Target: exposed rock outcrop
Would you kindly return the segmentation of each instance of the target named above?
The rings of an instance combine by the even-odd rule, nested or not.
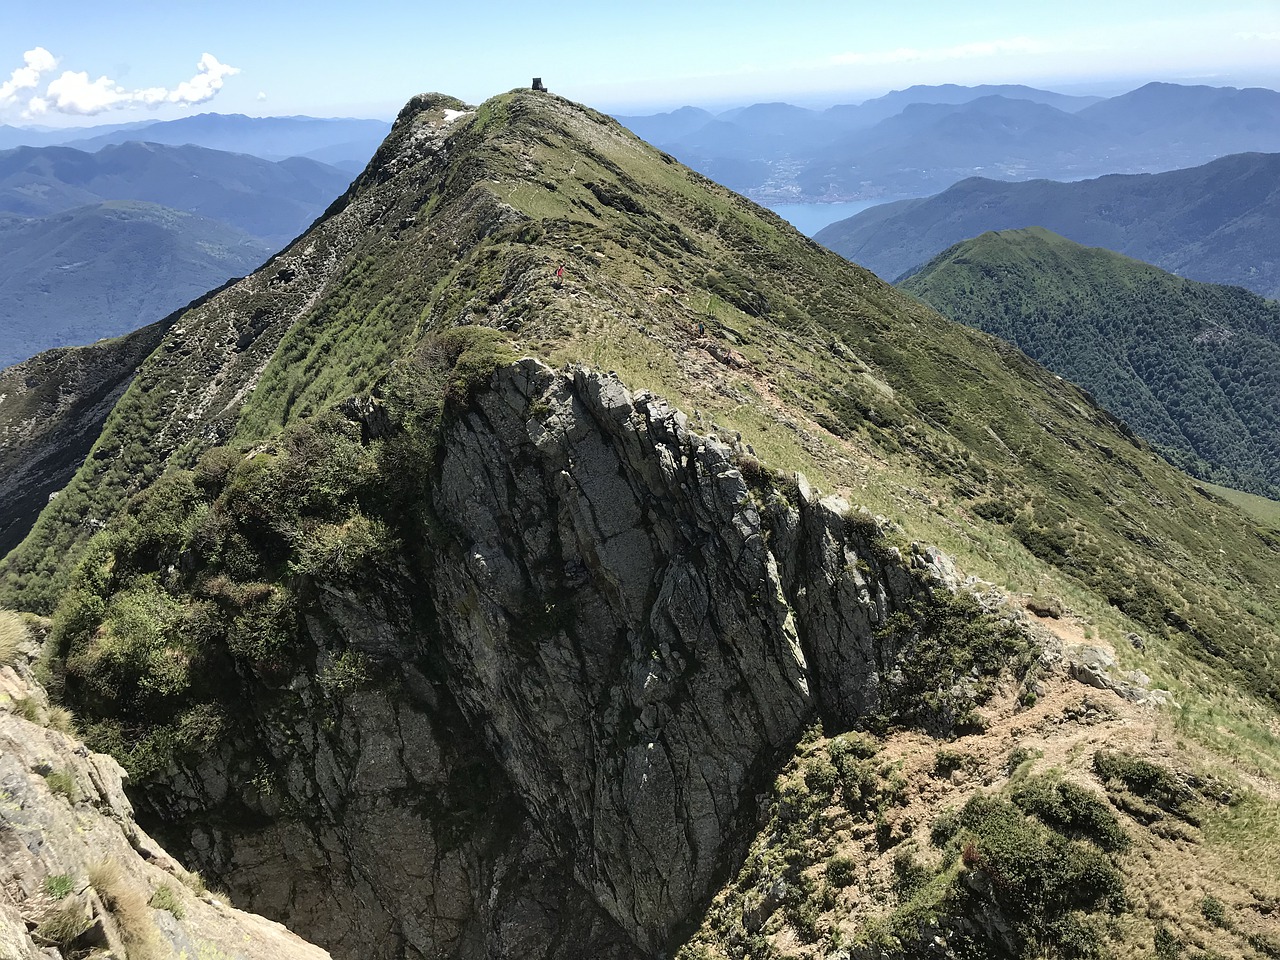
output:
[[[294,675],[255,704],[254,742],[231,742],[148,791],[145,801],[157,822],[195,826],[187,853],[226,881],[247,906],[286,920],[345,957],[660,956],[689,924],[741,853],[755,824],[757,796],[808,725],[821,718],[843,728],[893,707],[900,641],[883,625],[947,573],[945,556],[928,554],[919,571],[880,538],[876,523],[836,498],[819,498],[801,477],[784,498],[770,476],[748,483],[728,446],[690,431],[685,416],[649,393],[630,394],[616,378],[580,369],[557,373],[536,360],[501,368],[470,406],[445,426],[431,500],[438,524],[428,585],[385,576],[374,589],[322,584],[306,621],[321,679],[340,653],[365,657],[375,681],[338,697],[311,675]]]
[[[57,716],[20,655],[17,666],[0,666],[0,955],[13,960],[43,960],[81,954],[90,947],[109,949],[120,960],[169,956],[216,957],[231,960],[323,960],[329,955],[275,923],[230,907],[222,899],[204,892],[198,878],[187,872],[134,822],[133,809],[125,794],[122,768],[113,758],[88,751],[75,737],[37,722]]]

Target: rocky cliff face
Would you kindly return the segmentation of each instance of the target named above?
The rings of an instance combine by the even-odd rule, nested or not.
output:
[[[42,687],[32,678],[28,664],[35,649],[27,642],[11,645],[19,628],[15,616],[0,610],[0,634],[13,663],[0,666],[0,954],[11,960],[49,960],[82,956],[95,949],[126,960],[179,956],[226,958],[230,960],[325,960],[328,954],[293,935],[277,924],[229,907],[223,898],[207,893],[196,876],[187,872],[135,823],[133,809],[124,792],[124,772],[113,758],[88,751],[65,727],[66,715],[51,707]]]
[[[692,431],[685,416],[649,394],[632,395],[614,378],[580,369],[562,373],[527,359],[501,369],[444,431],[431,501],[438,523],[427,582],[385,576],[375,589],[321,583],[305,618],[316,669],[274,679],[278,694],[261,696],[250,735],[163,777],[144,793],[148,814],[178,847],[226,881],[248,907],[285,920],[344,957],[584,956],[657,957],[691,924],[754,830],[757,796],[808,725],[823,717],[844,727],[897,708],[903,638],[883,629],[891,615],[924,598],[947,570],[940,554],[911,565],[883,541],[874,521],[836,498],[819,498],[802,479],[782,495],[765,469],[718,440]],[[371,679],[334,703],[324,668],[365,657]]]

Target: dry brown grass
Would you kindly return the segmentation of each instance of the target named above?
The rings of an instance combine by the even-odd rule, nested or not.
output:
[[[21,645],[29,639],[29,631],[25,622],[20,615],[6,609],[0,609],[0,666],[11,665],[15,663],[20,653]]]
[[[160,942],[159,934],[152,917],[152,911],[143,892],[131,883],[118,862],[108,858],[88,866],[89,882],[113,917],[127,952],[127,960],[160,960],[164,955]]]
[[[39,942],[65,949],[90,927],[91,920],[83,902],[78,897],[51,909],[40,921],[32,935]]]

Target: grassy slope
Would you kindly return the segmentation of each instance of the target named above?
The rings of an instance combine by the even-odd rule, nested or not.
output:
[[[1226,503],[1206,497],[1076,390],[990,337],[953,324],[787,228],[781,220],[661,156],[606,119],[554,98],[513,94],[490,101],[453,134],[453,164],[414,175],[414,190],[396,189],[394,204],[353,250],[343,279],[289,331],[239,414],[238,436],[251,440],[375,383],[385,365],[425,331],[468,321],[507,328],[522,351],[609,368],[748,438],[762,456],[899,519],[912,533],[956,551],[972,572],[1029,591],[1057,571],[1159,632],[1243,677],[1261,694],[1277,690],[1271,647],[1277,609],[1276,544]],[[170,357],[146,367],[98,446],[130,447],[117,433],[185,414],[164,406],[166,377],[182,375]],[[97,517],[159,466],[142,449],[123,459],[97,460],[82,484]],[[70,499],[7,563],[11,591],[16,573],[40,579],[38,555],[61,557],[80,535],[66,536],[86,508]],[[742,359],[736,367],[717,362],[694,334],[699,321]],[[565,265],[565,283],[557,288],[552,273]]]
[[[555,97],[517,92],[489,101],[450,132],[449,166],[395,160],[414,138],[411,110],[356,189],[380,198],[337,281],[289,327],[243,406],[228,405],[238,442],[258,442],[354,393],[373,389],[393,361],[434,330],[464,323],[504,328],[519,351],[616,370],[628,383],[668,395],[708,431],[740,432],[771,465],[802,470],[820,485],[900,521],[911,536],[941,544],[966,570],[1017,591],[1057,592],[1094,635],[1115,645],[1123,665],[1143,668],[1181,703],[1180,731],[1274,775],[1278,540],[1225,501],[1207,495],[1130,435],[1079,391],[992,337],[958,326],[796,233],[776,217],[683,168],[598,115]],[[123,449],[140,428],[157,440],[138,454],[96,459],[4,567],[4,599],[26,605],[51,602],[49,579],[82,548],[80,517],[111,515],[141,476],[154,477],[171,449],[185,462],[218,437],[195,428],[166,440],[186,410],[156,401],[185,373],[172,357],[177,342],[153,356],[108,423],[99,450]],[[253,303],[235,290],[184,319],[185,337]],[[1145,652],[1134,651],[1122,638],[1131,629],[1146,638]]]
[[[1215,494],[1233,503],[1245,513],[1255,518],[1258,523],[1280,531],[1280,502],[1275,500],[1225,487],[1209,484],[1209,488]]]
[[[83,462],[112,406],[139,366],[156,347],[175,318],[167,318],[122,337],[85,346],[48,351],[19,364],[0,370],[0,551],[7,552],[22,541],[51,496],[57,494]]]
[[[1057,373],[1081,385],[1179,465],[1202,477],[1263,493],[1280,490],[1280,305],[1237,288],[1195,283],[1104,249],[1083,247],[1041,228],[984,234],[951,247],[901,283],[901,287],[957,321],[1008,340]]]

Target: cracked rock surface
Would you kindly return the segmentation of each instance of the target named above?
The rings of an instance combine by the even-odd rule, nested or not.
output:
[[[26,718],[48,721],[49,709],[46,696],[21,660],[17,666],[0,666],[0,956],[16,960],[51,960],[95,947],[109,949],[114,956],[177,956],[218,958],[222,960],[327,960],[330,954],[298,938],[278,923],[234,909],[212,895],[192,889],[192,877],[138,826],[124,788],[124,772],[113,758],[88,751],[76,738]],[[61,911],[82,916],[84,931],[69,945],[49,938],[48,919]],[[90,882],[104,864],[112,864],[113,891],[128,891],[114,902]],[[158,909],[149,902],[160,888],[168,888],[172,910]]]
[[[528,358],[503,368],[444,431],[431,506],[439,520],[427,582],[385,575],[374,588],[324,584],[306,621],[318,664],[342,648],[376,659],[380,681],[335,705],[302,673],[287,681],[288,694],[254,704],[256,740],[228,743],[149,791],[145,802],[157,823],[187,825],[188,854],[226,882],[245,906],[283,920],[343,957],[659,957],[689,929],[718,884],[740,859],[756,821],[758,799],[807,726],[820,719],[845,726],[879,708],[896,653],[877,627],[948,573],[941,562],[919,570],[876,543],[876,524],[836,498],[821,498],[799,477],[790,502],[768,483],[748,484],[729,447],[691,431],[684,415],[649,393],[630,394],[616,378],[580,369],[556,371]]]

